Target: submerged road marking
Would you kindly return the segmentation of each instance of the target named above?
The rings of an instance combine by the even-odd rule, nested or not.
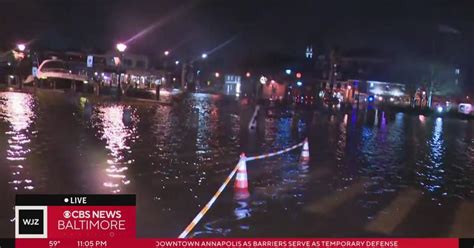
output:
[[[314,203],[310,204],[310,206],[306,207],[306,210],[310,212],[322,214],[327,214],[344,203],[354,198],[358,195],[364,192],[365,187],[363,182],[359,181],[351,185],[346,189],[338,191],[333,194],[326,197]]]
[[[451,231],[450,236],[454,237],[463,238],[471,237],[474,233],[474,202],[463,202],[459,207],[455,217],[453,226],[451,227]]]
[[[376,217],[366,226],[366,230],[379,233],[388,234],[392,233],[395,228],[402,222],[419,199],[421,198],[422,194],[421,192],[413,188],[409,188],[399,193],[397,197],[385,208],[377,213]]]

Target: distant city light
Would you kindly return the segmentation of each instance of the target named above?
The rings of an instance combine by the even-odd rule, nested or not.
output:
[[[390,101],[393,102],[394,100],[394,98],[392,97],[390,97]]]
[[[26,48],[26,45],[24,44],[18,44],[17,46],[18,50],[23,52]]]
[[[443,111],[443,107],[442,106],[438,106],[437,109],[438,113],[444,112]]]
[[[173,77],[173,81],[175,82],[176,81],[176,77]]]
[[[301,78],[302,76],[303,75],[299,72],[296,73],[296,78]]]
[[[267,84],[265,83],[269,80],[264,76],[261,76],[260,79],[260,83],[263,84]]]
[[[301,81],[297,81],[296,83],[298,87],[301,87],[303,83]]]
[[[271,80],[272,85],[273,84],[277,82],[275,80]]]
[[[286,69],[285,72],[287,75],[291,75],[292,71],[291,69]]]
[[[85,84],[88,84],[88,81],[86,80],[82,82]]]
[[[176,60],[175,63],[177,65],[180,63],[179,60]]]
[[[313,56],[313,50],[312,46],[307,46],[305,56],[306,54],[306,58],[311,59]]]
[[[246,77],[250,77],[251,75],[250,71],[249,73],[248,71],[246,74]]]
[[[120,52],[124,52],[126,50],[127,46],[123,43],[118,43],[116,46],[117,50]]]
[[[168,56],[170,52],[167,50],[165,52],[164,50],[164,55],[167,56]]]
[[[375,99],[374,96],[369,96],[367,99],[368,102],[374,102]]]
[[[378,99],[379,101],[383,101],[383,97],[381,96],[379,96]]]
[[[201,58],[205,59],[209,56],[205,53],[203,53],[201,56]]]
[[[346,87],[349,89],[347,90],[351,90],[352,87],[350,86]]]
[[[426,91],[423,91],[422,94],[425,95],[426,95]]]
[[[216,72],[215,75],[216,79],[217,78],[220,76],[219,72]]]

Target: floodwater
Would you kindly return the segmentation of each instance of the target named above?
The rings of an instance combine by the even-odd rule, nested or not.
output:
[[[251,134],[246,128],[253,109],[233,100],[214,95],[194,94],[173,105],[157,105],[149,103],[134,103],[120,104],[109,102],[96,103],[90,108],[82,102],[78,105],[61,93],[43,92],[36,96],[22,93],[0,92],[0,193],[2,197],[0,216],[0,237],[13,237],[14,196],[18,193],[129,193],[137,195],[137,237],[177,237],[217,190],[238,161],[241,151],[250,156],[279,150],[300,142],[309,136],[311,160],[309,166],[298,165],[300,149],[267,159],[247,162],[250,196],[247,200],[234,200],[232,184],[228,187],[190,235],[196,237],[277,237],[394,236],[451,236],[474,237],[474,125],[472,121],[411,115],[396,113],[366,111],[346,113],[303,112],[297,126],[293,125],[290,112],[273,110],[264,120],[263,128]]]

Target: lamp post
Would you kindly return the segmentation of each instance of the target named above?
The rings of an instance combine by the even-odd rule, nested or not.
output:
[[[263,95],[263,86],[267,83],[268,79],[268,78],[262,75],[259,80],[260,84],[257,83],[256,88],[257,86],[256,91],[256,97],[258,103],[261,99]],[[262,93],[259,92],[262,91]],[[261,91],[260,89],[261,87]]]
[[[117,96],[119,100],[120,100],[123,93],[122,91],[121,82],[121,70],[119,70],[123,68],[123,63],[124,53],[127,48],[127,46],[123,43],[118,43],[116,46],[116,47],[120,54],[120,61],[118,73],[119,74],[118,81],[118,91]]]
[[[23,87],[23,83],[21,73],[23,58],[25,49],[26,49],[26,45],[22,43],[20,43],[16,45],[19,52],[23,53],[23,56],[20,56],[19,62],[17,68],[19,83],[19,89],[21,90]]]
[[[198,61],[199,57],[195,57],[192,59],[184,59],[176,60],[174,65],[181,66],[181,88],[186,91],[188,90],[187,84],[188,78],[190,81],[194,81],[195,76],[194,72],[195,64]],[[203,61],[207,59],[208,58],[208,54],[204,52],[205,53],[201,53],[200,57]]]

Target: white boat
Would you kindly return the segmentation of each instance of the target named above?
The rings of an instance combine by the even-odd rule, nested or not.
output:
[[[56,59],[49,59],[51,60],[46,60],[42,62],[38,69],[36,77],[43,80],[51,78],[52,79],[62,79],[80,81],[87,81],[88,79],[86,75],[81,75],[72,73],[67,67],[67,65],[64,61]]]

